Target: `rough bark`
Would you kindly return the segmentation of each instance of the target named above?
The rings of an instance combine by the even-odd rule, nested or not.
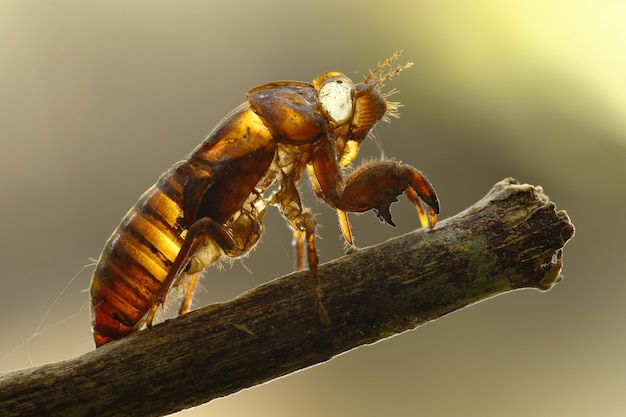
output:
[[[7,416],[155,416],[173,413],[327,360],[340,353],[411,329],[468,305],[498,294],[521,288],[549,289],[561,279],[562,249],[575,232],[565,211],[557,211],[539,187],[518,184],[513,178],[498,183],[482,200],[455,216],[442,221],[431,231],[422,229],[346,256],[321,266],[319,271],[324,293],[324,301],[332,322],[329,328],[321,324],[311,302],[307,272],[297,272],[262,285],[226,303],[211,305],[70,360],[12,372],[0,376],[0,415]]]

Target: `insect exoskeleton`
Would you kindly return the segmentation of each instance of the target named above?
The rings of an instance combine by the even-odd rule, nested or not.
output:
[[[299,269],[307,259],[313,304],[321,323],[331,325],[331,319],[322,301],[322,293],[317,274],[318,261],[315,238],[316,220],[303,206],[297,184],[307,169],[316,195],[337,212],[341,230],[348,244],[355,244],[346,213],[373,210],[381,220],[393,226],[389,207],[404,192],[417,209],[422,226],[434,228],[439,210],[438,198],[430,182],[414,166],[391,160],[381,160],[362,165],[345,178],[342,169],[353,162],[363,141],[378,122],[396,115],[397,103],[387,101],[388,95],[381,93],[383,83],[410,66],[409,64],[383,72],[399,54],[395,54],[372,71],[362,83],[355,84],[341,72],[331,72],[320,75],[311,83],[284,81],[267,84],[250,90],[246,101],[227,116],[187,158],[166,171],[127,214],[107,242],[96,267],[91,283],[92,323],[95,344],[99,346],[138,330],[144,325],[151,326],[157,308],[163,304],[170,289],[182,276],[191,276],[179,313],[188,312],[198,273],[222,259],[233,259],[247,255],[257,245],[263,230],[263,218],[268,206],[276,206],[294,232]]]

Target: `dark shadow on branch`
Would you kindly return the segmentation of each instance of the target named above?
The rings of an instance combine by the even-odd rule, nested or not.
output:
[[[311,302],[307,272],[294,273],[258,287],[229,302],[208,306],[73,359],[0,375],[0,415],[7,416],[155,416],[173,413],[327,360],[340,353],[406,331],[458,309],[497,294],[521,288],[547,290],[561,279],[562,249],[575,232],[565,211],[557,211],[539,187],[518,184],[515,180],[507,179],[497,184],[480,202],[453,217],[442,221],[431,231],[422,229],[357,252],[321,266],[319,271],[324,293],[324,301],[332,322],[329,328],[321,324]]]

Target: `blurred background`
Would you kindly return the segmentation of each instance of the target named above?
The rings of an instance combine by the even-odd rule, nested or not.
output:
[[[320,0],[295,6],[294,1],[163,1],[107,2],[7,0],[0,2],[0,260],[0,370],[5,371],[71,358],[92,350],[87,293],[93,265],[109,235],[136,200],[170,165],[184,158],[229,111],[243,101],[248,88],[276,80],[309,80],[326,71],[342,71],[357,81],[398,48],[404,51],[398,63],[414,62],[415,66],[386,84],[400,91],[393,99],[403,102],[401,118],[375,128],[385,152],[421,169],[435,185],[442,204],[441,218],[449,217],[480,199],[494,183],[508,176],[543,187],[559,209],[568,211],[577,233],[564,252],[564,280],[550,292],[520,291],[491,299],[394,338],[352,351],[323,364],[177,415],[264,416],[451,416],[622,416],[626,410],[625,256],[626,104],[626,3],[615,1],[387,1],[376,3]],[[195,307],[227,300],[263,282],[293,270],[291,234],[275,210],[271,210],[261,245],[245,262],[205,274]],[[410,204],[403,198],[392,208],[397,229],[381,224],[372,213],[351,217],[358,246],[372,245],[416,228],[420,224]],[[320,256],[323,263],[341,255],[343,246],[333,211],[315,201],[308,185],[302,186],[308,206],[318,215]],[[367,159],[382,153],[374,141],[366,141],[360,154]]]

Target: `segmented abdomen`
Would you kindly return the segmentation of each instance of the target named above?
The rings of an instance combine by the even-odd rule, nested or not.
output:
[[[108,240],[96,266],[91,285],[92,315],[92,326],[96,347],[136,331],[153,303],[182,244],[185,230],[180,224],[182,213],[183,178],[179,175],[175,166],[161,176],[157,183],[142,195],[137,203],[126,215],[117,229]]]

